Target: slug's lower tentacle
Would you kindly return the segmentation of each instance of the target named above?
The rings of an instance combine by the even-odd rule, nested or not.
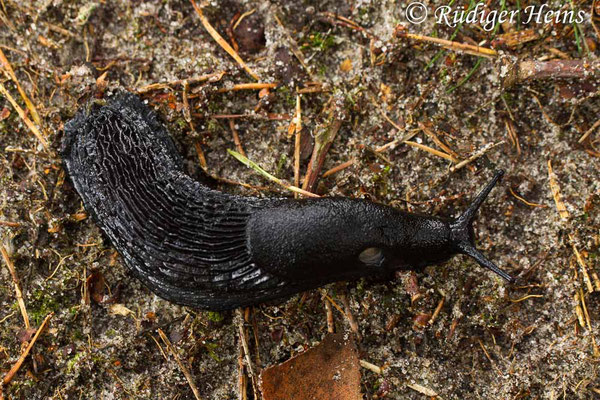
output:
[[[367,201],[339,198],[302,200],[257,198],[229,195],[209,188],[194,180],[184,172],[181,159],[168,133],[153,113],[133,94],[119,94],[103,106],[91,105],[66,125],[62,151],[66,169],[86,208],[123,258],[127,266],[155,293],[178,304],[216,310],[245,306],[283,297],[337,280],[384,274],[399,268],[416,268],[443,261],[464,249],[456,246],[456,229],[442,219],[411,214]],[[463,230],[472,234],[471,217]]]

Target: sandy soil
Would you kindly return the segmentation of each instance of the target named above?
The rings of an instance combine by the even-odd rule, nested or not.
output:
[[[488,33],[472,23],[457,29],[436,24],[431,16],[419,25],[406,22],[404,5],[394,1],[272,1],[212,2],[203,10],[207,19],[227,40],[232,21],[251,9],[232,32],[241,56],[263,82],[280,84],[259,102],[259,90],[223,91],[237,84],[256,82],[208,35],[189,1],[0,1],[0,47],[40,116],[38,124],[8,74],[0,81],[49,143],[46,149],[4,95],[0,99],[0,242],[15,269],[31,328],[27,331],[6,260],[0,269],[0,374],[6,375],[46,316],[53,313],[48,325],[3,394],[8,399],[194,399],[190,385],[157,330],[163,329],[181,361],[188,366],[202,399],[238,399],[239,313],[207,312],[183,308],[159,299],[130,276],[118,256],[88,217],[62,169],[59,152],[63,126],[87,100],[166,81],[170,84],[142,95],[162,117],[187,159],[190,173],[201,177],[198,148],[202,148],[209,174],[261,187],[256,189],[220,183],[220,189],[242,194],[292,194],[237,162],[226,150],[236,148],[229,121],[233,123],[248,158],[280,178],[294,182],[294,140],[287,131],[296,106],[296,89],[318,81],[319,90],[301,95],[303,133],[300,171],[303,175],[317,134],[342,119],[341,127],[328,152],[322,172],[354,159],[353,165],[318,181],[319,194],[363,197],[412,211],[448,217],[456,215],[499,166],[508,174],[483,207],[476,223],[478,244],[489,257],[520,280],[512,287],[462,256],[415,274],[403,273],[390,282],[362,281],[337,284],[301,295],[279,305],[261,305],[252,310],[247,327],[254,370],[278,363],[321,341],[328,329],[323,292],[342,308],[345,297],[358,326],[360,358],[384,369],[381,374],[362,369],[362,391],[367,399],[422,399],[417,384],[447,399],[600,399],[599,359],[600,283],[594,287],[600,264],[600,132],[597,126],[581,144],[579,140],[600,118],[598,72],[567,79],[535,79],[506,84],[519,60],[555,61],[562,59],[598,61],[600,39],[591,22],[592,1],[567,3],[564,7],[586,12],[583,23],[517,26],[534,40],[500,47],[490,58],[448,50],[419,39],[396,37],[398,23],[409,32],[490,48],[490,41],[518,28],[507,23]],[[501,143],[462,169],[449,170],[456,162],[400,142],[379,153],[376,148],[413,132],[413,140],[463,161],[489,145]],[[332,307],[336,331],[352,331],[348,318]],[[225,71],[220,81],[175,82]],[[561,218],[550,186],[558,188],[566,210]],[[214,118],[226,114],[245,114],[237,119]],[[445,3],[427,3],[430,11]],[[505,2],[511,11],[520,3]]]

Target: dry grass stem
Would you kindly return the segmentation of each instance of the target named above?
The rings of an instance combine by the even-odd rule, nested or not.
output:
[[[173,87],[182,85],[186,82],[191,85],[207,81],[214,82],[220,81],[225,74],[225,70],[220,72],[218,72],[199,76],[190,78],[166,82],[149,84],[135,89],[137,93],[141,94],[156,90],[161,90]]]
[[[45,150],[48,150],[48,143],[44,136],[38,128],[27,116],[23,109],[21,108],[2,83],[0,83],[0,93],[2,93],[11,104],[25,124],[43,146]]]
[[[200,19],[202,24],[214,40],[236,61],[250,76],[258,81],[260,79],[258,75],[245,63],[239,55],[223,38],[213,27],[203,13],[202,8],[199,7],[194,0],[190,0],[191,3]]]
[[[0,64],[6,73],[15,84],[19,93],[21,97],[25,103],[27,108],[30,112],[33,119],[36,124],[41,126],[41,118],[40,118],[36,108],[24,91],[21,86],[11,65],[0,48]]]
[[[23,297],[20,287],[19,279],[11,259],[10,258],[8,252],[4,246],[5,245],[0,244],[0,252],[9,270],[10,274],[12,278],[15,289],[15,294],[19,307],[21,313],[23,318],[26,329],[30,329],[30,323],[29,318]]]

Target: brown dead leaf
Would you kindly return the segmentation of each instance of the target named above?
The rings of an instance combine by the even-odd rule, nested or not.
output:
[[[7,119],[9,117],[11,113],[9,109],[5,107],[0,111],[0,121]]]
[[[348,400],[361,400],[359,360],[354,342],[351,338],[345,339],[343,334],[328,334],[322,343],[281,364],[267,368],[261,373],[261,390],[263,394],[264,400],[300,400],[325,399]]]
[[[102,303],[104,299],[105,295],[105,280],[103,275],[101,271],[97,270],[93,270],[89,276],[88,276],[86,284],[87,284],[89,296],[93,300],[97,303]],[[89,299],[85,302],[89,303]]]
[[[340,65],[340,69],[344,72],[348,72],[352,70],[352,60],[350,59],[345,59]]]

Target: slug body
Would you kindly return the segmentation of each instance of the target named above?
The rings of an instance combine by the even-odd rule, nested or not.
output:
[[[512,279],[474,249],[471,223],[478,208],[503,173],[498,173],[459,219],[447,221],[439,218],[408,213],[386,206],[362,200],[345,198],[293,199],[242,197],[212,190],[184,173],[183,163],[169,134],[151,111],[133,94],[119,94],[102,107],[93,105],[78,114],[66,125],[62,151],[65,167],[86,208],[137,277],[156,294],[175,303],[204,309],[221,310],[251,305],[284,297],[332,282],[367,276],[382,276],[398,269],[416,269],[445,261],[457,253],[469,254],[480,264],[508,279]]]

